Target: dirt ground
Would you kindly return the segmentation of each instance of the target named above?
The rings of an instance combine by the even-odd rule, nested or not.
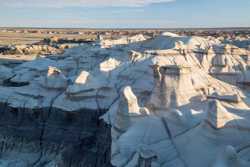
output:
[[[61,33],[63,34],[48,34],[44,32],[39,32],[35,33],[25,32],[5,32],[5,31],[0,29],[0,45],[15,45],[26,44],[30,44],[38,42],[44,39],[44,38],[55,37],[61,38],[76,39],[92,39],[96,37],[95,35],[84,34],[65,34],[68,32],[60,31],[56,31]]]

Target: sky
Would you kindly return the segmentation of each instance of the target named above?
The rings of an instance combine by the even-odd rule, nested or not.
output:
[[[250,0],[0,0],[0,27],[37,27],[60,28],[176,28],[199,27],[250,27]]]

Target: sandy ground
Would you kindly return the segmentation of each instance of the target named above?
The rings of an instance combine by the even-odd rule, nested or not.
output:
[[[55,36],[61,38],[68,38],[81,39],[85,39],[94,38],[96,37],[92,35],[88,35],[80,34],[82,35],[76,34],[51,34],[33,33],[28,33],[10,32],[1,32],[0,30],[0,45],[13,45],[26,44],[30,44],[38,42],[44,39],[45,38],[47,38]]]

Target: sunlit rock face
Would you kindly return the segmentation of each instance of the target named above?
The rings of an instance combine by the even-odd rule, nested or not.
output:
[[[249,69],[248,50],[232,44],[224,44],[213,38],[209,38],[181,36],[167,32],[153,38],[150,38],[140,35],[113,40],[106,40],[101,38],[94,44],[89,44],[66,50],[64,54],[50,58],[42,58],[29,62],[24,63],[12,69],[2,66],[0,68],[0,104],[1,108],[0,145],[0,166],[6,167],[10,166],[81,167],[109,167],[113,166],[122,167],[145,167],[149,166],[160,167],[174,166],[179,167],[239,167],[249,167],[249,152],[250,130]]]
[[[49,65],[47,76],[44,79],[41,84],[45,87],[49,89],[65,89],[67,86],[67,80],[65,76],[63,75],[61,71],[54,67],[50,67]]]
[[[190,99],[194,97],[199,96],[199,92],[195,90],[195,89],[192,83],[192,79],[190,75],[191,73],[191,69],[192,68],[183,66],[170,65],[168,66],[164,66],[159,68],[160,77],[154,90],[151,97],[150,105],[156,110],[167,110],[172,108],[176,108],[183,105],[190,103]]]
[[[107,39],[100,39],[99,43],[100,42],[101,49],[102,48],[109,48],[119,45],[127,45],[131,43],[135,43],[139,42],[144,41],[147,39],[144,35],[140,34],[137,35],[129,37],[125,36],[118,39],[113,40]]]

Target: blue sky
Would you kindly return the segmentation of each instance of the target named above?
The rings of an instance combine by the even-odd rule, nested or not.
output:
[[[0,26],[37,27],[71,27],[75,28],[79,27],[86,28],[164,28],[187,27],[250,27],[250,0],[0,0]]]

